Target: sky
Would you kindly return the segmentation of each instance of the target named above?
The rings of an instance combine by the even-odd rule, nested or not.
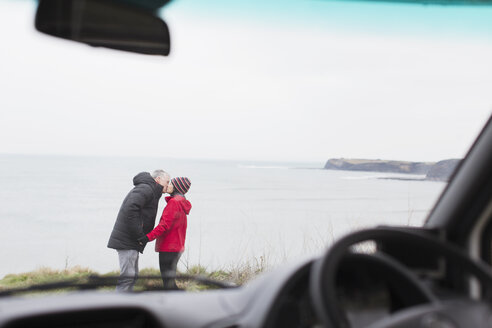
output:
[[[463,157],[492,112],[492,7],[456,7],[326,1],[221,1],[175,0],[160,12],[171,32],[171,53],[169,57],[146,56],[87,46],[39,34],[33,27],[35,2],[2,0],[0,4],[0,39],[4,41],[0,56],[0,153],[118,156],[146,156],[209,159],[323,162],[333,157],[431,161]]]

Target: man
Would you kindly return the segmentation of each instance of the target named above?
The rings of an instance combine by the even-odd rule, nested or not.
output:
[[[120,276],[116,288],[117,291],[132,291],[138,276],[138,264],[139,252],[142,253],[146,244],[139,243],[138,239],[150,232],[154,227],[159,200],[163,193],[167,192],[170,180],[169,174],[162,170],[156,170],[151,174],[147,172],[142,172],[136,175],[133,179],[134,187],[128,194],[124,200],[119,211],[115,224],[108,242],[107,247],[116,249],[118,253],[120,269]]]

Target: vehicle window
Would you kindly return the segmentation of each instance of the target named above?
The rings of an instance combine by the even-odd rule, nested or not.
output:
[[[318,254],[336,238],[356,229],[383,224],[421,226],[451,175],[491,113],[492,57],[492,8],[464,7],[333,1],[172,1],[158,12],[170,28],[172,53],[167,57],[139,55],[85,45],[40,34],[34,30],[35,1],[4,1],[0,3],[0,38],[4,41],[0,55],[0,187],[1,257],[0,279],[8,274],[31,271],[44,267],[58,270],[80,266],[102,273],[119,270],[115,252],[106,246],[122,201],[133,185],[132,179],[138,172],[164,169],[173,177],[188,176],[193,184],[187,196],[192,205],[188,220],[185,250],[177,266],[183,272],[197,265],[213,270],[250,270],[252,274],[307,255]],[[140,268],[159,268],[153,244],[149,244],[140,256]],[[157,214],[157,224],[166,202],[162,197]],[[434,175],[426,175],[434,167]]]

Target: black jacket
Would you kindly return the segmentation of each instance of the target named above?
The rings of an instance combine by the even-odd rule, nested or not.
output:
[[[155,181],[148,172],[141,172],[134,177],[133,182],[135,187],[130,191],[124,200],[119,211],[115,224],[108,242],[107,247],[119,250],[136,250],[142,253],[145,246],[141,246],[136,239],[150,232],[154,228],[159,199],[162,195],[163,187],[155,182]]]

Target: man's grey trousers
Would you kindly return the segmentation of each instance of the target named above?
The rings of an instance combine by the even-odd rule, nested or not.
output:
[[[139,255],[138,251],[134,250],[117,250],[119,259],[120,271],[120,276],[117,283],[116,290],[120,292],[132,291],[138,277],[138,263]]]

